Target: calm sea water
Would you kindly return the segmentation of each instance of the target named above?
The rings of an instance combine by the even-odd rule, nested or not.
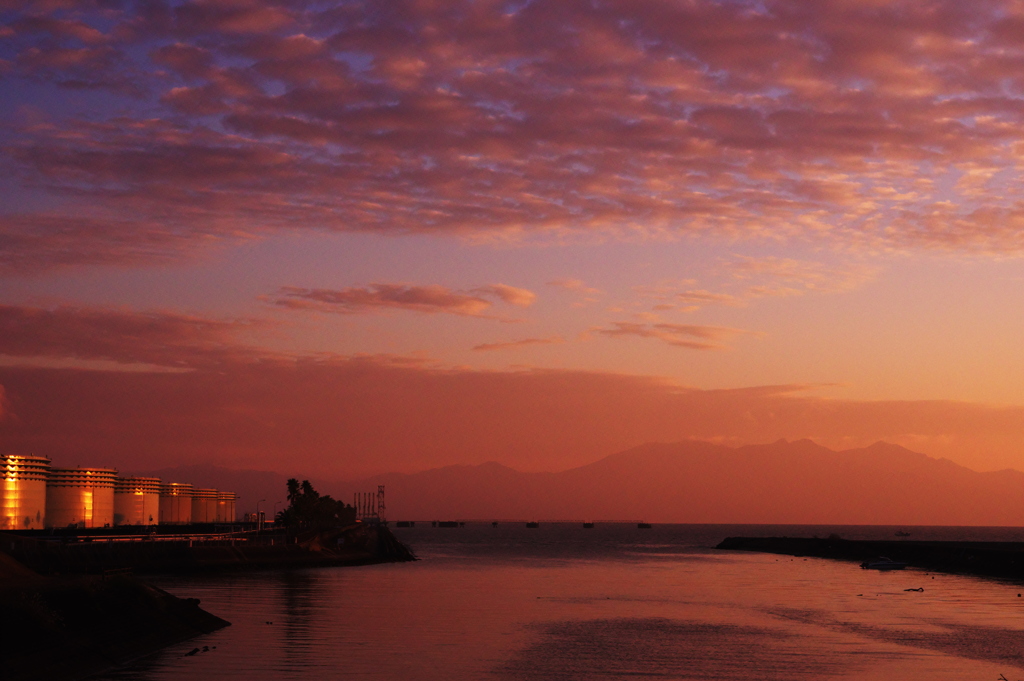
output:
[[[560,680],[593,679],[757,679],[972,680],[1024,680],[1024,585],[911,570],[886,573],[862,570],[852,563],[713,550],[715,543],[730,535],[826,536],[833,531],[847,538],[892,538],[896,528],[656,525],[644,531],[633,525],[542,524],[538,530],[511,523],[433,529],[428,526],[395,531],[423,560],[407,564],[152,579],[156,584],[177,595],[200,598],[204,608],[234,623],[231,627],[170,648],[154,656],[98,678],[111,680],[432,679]],[[912,531],[912,538],[1024,540],[1024,530],[1005,528],[901,528]],[[188,657],[184,653],[205,645],[211,650]]]

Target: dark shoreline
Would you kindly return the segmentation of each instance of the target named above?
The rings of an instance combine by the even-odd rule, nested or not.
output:
[[[17,532],[0,533],[0,632],[0,649],[5,681],[75,681],[154,653],[166,647],[227,626],[231,623],[201,609],[197,598],[179,598],[137,579],[134,574],[179,574],[256,570],[354,566],[415,560],[415,556],[384,526],[354,526],[291,536],[284,534],[206,541],[185,536],[163,540],[103,541],[103,534],[48,538]]]
[[[229,626],[228,622],[200,608],[199,599],[179,598],[130,576],[98,577],[33,577],[6,580],[0,591],[0,627],[5,633],[0,642],[0,656],[3,660],[5,679],[11,681],[70,681],[83,678],[152,654],[166,647]]]
[[[1024,583],[1024,542],[922,541],[900,540],[847,540],[836,537],[822,538],[756,537],[727,537],[715,547],[722,550],[761,552],[801,557],[806,556],[860,562],[882,556],[907,563],[911,567],[937,572],[989,577]]]
[[[307,537],[296,537],[281,533],[211,540],[192,539],[193,535],[165,536],[158,540],[112,541],[104,534],[48,537],[36,534],[12,532],[0,533],[0,550],[40,575],[101,574],[126,571],[135,574],[169,574],[223,571],[355,566],[415,560],[415,556],[383,525],[358,525],[324,533],[312,533]]]

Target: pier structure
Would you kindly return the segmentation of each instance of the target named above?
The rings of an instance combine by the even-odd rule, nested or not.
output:
[[[379,485],[376,493],[372,492],[356,492],[353,496],[353,506],[356,512],[356,518],[363,522],[373,522],[386,523],[385,485]]]

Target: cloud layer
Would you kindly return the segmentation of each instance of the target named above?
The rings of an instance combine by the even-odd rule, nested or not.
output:
[[[853,290],[871,280],[877,273],[877,269],[863,264],[853,263],[830,265],[819,262],[772,256],[757,257],[736,255],[720,262],[712,273],[719,280],[715,285],[718,289],[694,288],[696,280],[669,281],[653,286],[638,286],[633,289],[644,298],[658,301],[652,306],[655,311],[679,310],[685,312],[694,312],[704,307],[717,305],[743,306],[759,298],[800,296],[812,294],[840,293]]]
[[[563,343],[565,340],[560,337],[533,338],[528,338],[504,342],[485,343],[477,345],[472,348],[475,351],[494,351],[515,349],[532,346],[558,344]]]
[[[502,284],[496,284],[475,288],[468,292],[458,292],[439,285],[417,285],[390,283],[376,283],[366,287],[351,287],[338,290],[328,289],[309,289],[294,287],[283,287],[273,301],[276,305],[293,309],[309,309],[346,314],[364,313],[382,310],[407,310],[428,313],[446,313],[470,316],[481,316],[493,305],[493,298],[518,307],[529,307],[537,297],[531,291]]]
[[[146,364],[172,368],[212,367],[231,361],[243,361],[273,358],[273,353],[256,351],[241,344],[240,338],[245,332],[266,327],[269,323],[250,320],[218,320],[167,312],[137,312],[113,309],[64,307],[49,309],[20,306],[0,305],[0,354],[8,357],[83,360],[102,360],[125,364]]]
[[[726,347],[723,342],[735,336],[749,332],[743,330],[724,327],[678,324],[660,322],[656,323],[614,322],[608,328],[593,328],[591,332],[611,337],[627,337],[654,338],[673,346],[696,350],[720,350]]]
[[[289,472],[313,470],[334,478],[496,460],[530,470],[565,469],[644,442],[700,438],[732,445],[808,437],[833,448],[861,447],[881,438],[978,468],[991,469],[1018,464],[1021,454],[1019,428],[1024,409],[948,402],[858,402],[816,398],[802,385],[699,391],[650,377],[603,372],[529,369],[494,371],[439,367],[421,359],[381,356],[288,356],[243,343],[254,326],[247,320],[213,320],[176,314],[65,307],[52,309],[0,306],[0,437],[7,451],[48,455],[60,464],[87,463],[145,469],[200,461]],[[657,330],[694,343],[716,343],[732,331],[705,327],[675,327]],[[180,371],[53,368],[57,360],[103,360],[129,367],[142,364]],[[551,338],[511,342],[505,347],[558,340]],[[10,366],[11,357],[25,359],[21,366]]]
[[[7,399],[0,430],[6,451],[35,453],[53,458],[58,465],[91,464],[142,470],[200,462],[297,474],[308,472],[335,479],[395,471],[409,472],[448,464],[499,461],[522,470],[559,470],[591,462],[600,457],[641,443],[699,438],[731,445],[807,437],[832,448],[864,446],[881,438],[983,470],[1008,467],[1021,461],[1019,426],[1024,410],[945,402],[858,402],[827,400],[801,395],[802,385],[722,391],[689,390],[650,378],[603,373],[562,370],[483,371],[444,369],[379,357],[353,357],[316,361],[240,362],[180,373],[91,371],[0,366],[0,381]]]
[[[72,262],[107,262],[179,254],[202,244],[277,229],[313,229],[502,234],[559,230],[655,234],[712,233],[733,237],[809,236],[875,248],[928,247],[1019,251],[1024,207],[1020,142],[1024,12],[1014,0],[942,1],[713,2],[538,0],[526,4],[493,0],[306,3],[266,0],[129,3],[5,3],[0,69],[5,84],[18,82],[34,111],[4,136],[3,159],[24,190],[60,198],[49,211],[10,207],[0,222],[0,264],[30,269]],[[107,100],[80,117],[53,103],[49,85]]]

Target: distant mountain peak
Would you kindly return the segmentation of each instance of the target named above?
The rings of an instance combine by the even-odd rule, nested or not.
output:
[[[443,467],[415,474],[376,476],[349,484],[358,491],[381,483],[387,487],[389,518],[414,520],[453,519],[620,518],[664,522],[707,523],[955,525],[1024,525],[1024,475],[1015,471],[981,473],[889,443],[877,442],[868,447],[837,452],[806,438],[794,441],[782,440],[766,444],[731,447],[700,440],[645,444],[610,455],[589,464],[556,473],[521,473],[498,462]]]

